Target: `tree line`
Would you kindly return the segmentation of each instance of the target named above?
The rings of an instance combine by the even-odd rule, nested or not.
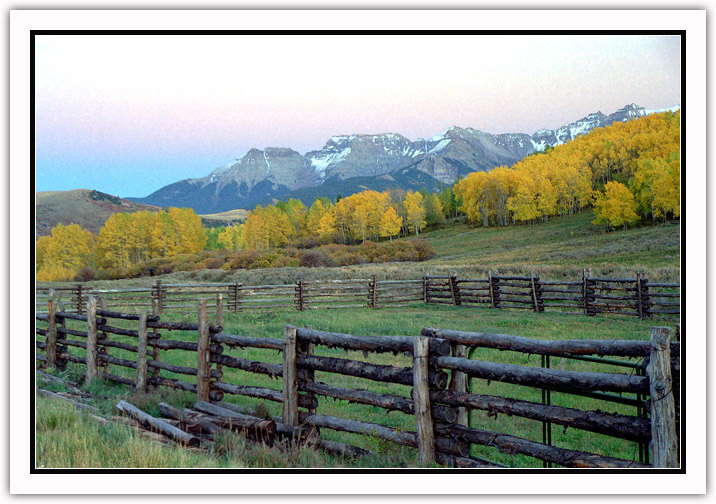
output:
[[[570,215],[592,207],[596,218],[593,222],[611,227],[626,227],[642,219],[652,220],[680,217],[680,113],[665,112],[598,129],[567,143],[527,157],[509,168],[504,166],[485,172],[474,172],[456,183],[454,188],[458,207],[471,221],[487,227],[544,221],[553,216]]]

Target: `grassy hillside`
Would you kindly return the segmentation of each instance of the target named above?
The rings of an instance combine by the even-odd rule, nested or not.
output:
[[[97,191],[85,189],[66,191],[36,192],[36,237],[50,234],[52,228],[59,223],[66,225],[74,223],[96,234],[112,214],[120,212],[127,212],[131,213],[144,210],[153,211],[158,211],[159,207],[135,203]]]

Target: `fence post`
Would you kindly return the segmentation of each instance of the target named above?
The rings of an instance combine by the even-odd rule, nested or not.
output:
[[[158,310],[157,314],[161,313],[163,308],[162,295],[162,280],[156,280],[154,288],[152,293],[153,295],[153,299],[157,300],[158,306]]]
[[[297,356],[302,355],[308,356],[313,355],[314,347],[313,343],[306,341],[297,341],[296,352]],[[311,369],[301,369],[297,371],[297,380],[306,383],[313,383],[315,380],[315,371]],[[313,406],[316,402],[316,398],[315,393],[309,391],[305,394],[310,400],[311,406],[307,408],[310,415],[311,414],[315,414],[316,410]],[[312,326],[306,326],[307,329],[312,329]]]
[[[218,292],[216,300],[216,325],[223,328],[223,295]]]
[[[637,302],[637,312],[640,319],[644,318],[642,301],[641,282],[641,274],[637,272],[636,276],[636,280]]]
[[[372,274],[368,286],[368,296],[369,294],[368,306],[373,309],[376,308],[376,274]]]
[[[303,289],[303,285],[301,280],[297,280],[295,290],[296,294],[296,298],[295,302],[297,310],[304,311]]]
[[[468,392],[468,382],[469,378],[467,374],[462,372],[453,370],[451,373],[451,379],[448,387],[450,391],[464,393]],[[451,356],[458,358],[468,358],[468,353],[467,346],[458,344],[451,342]],[[465,407],[457,407],[457,424],[463,426],[468,426],[468,420],[469,410]]]
[[[136,383],[136,387],[139,391],[146,392],[147,390],[147,376],[148,372],[147,349],[148,338],[147,329],[147,312],[142,312],[139,317],[138,330],[137,364]]]
[[[640,278],[640,294],[642,305],[642,313],[644,314],[644,318],[650,318],[652,314],[651,309],[652,305],[649,294],[649,287],[647,278]]]
[[[530,275],[530,281],[532,294],[533,304],[533,308],[534,312],[538,312],[539,310],[535,285],[534,273],[531,270]]]
[[[490,271],[489,275],[490,289],[491,303],[494,308],[500,308],[500,296],[499,277],[493,276]]]
[[[414,341],[413,362],[413,395],[417,429],[419,460],[421,464],[426,465],[435,462],[435,443],[433,421],[430,406],[428,372],[428,365],[429,339],[425,337],[416,337]]]
[[[449,276],[449,284],[452,301],[454,306],[458,306],[462,304],[461,303],[459,292],[459,289],[456,275],[454,273]]]
[[[88,384],[98,376],[98,362],[97,341],[98,337],[97,328],[97,301],[94,296],[90,296],[87,302],[87,340],[86,363],[86,383]]]
[[[108,355],[107,347],[101,344],[109,339],[109,333],[103,330],[100,333],[98,328],[98,355]],[[102,310],[107,310],[107,302],[104,297],[100,297],[97,301],[98,308]],[[102,367],[103,371],[108,373],[110,364],[99,357],[99,363],[98,365]],[[107,323],[107,319],[103,317],[99,317],[98,325],[105,326]]]
[[[76,306],[78,315],[83,313],[82,304],[83,306],[83,298],[82,293],[83,289],[82,284],[78,283],[76,287],[76,297],[77,304]]]
[[[198,332],[197,365],[197,401],[210,401],[210,367],[209,328],[206,304],[206,299],[200,299],[198,302]]]
[[[427,304],[429,303],[428,284],[428,280],[426,275],[424,275],[423,278],[423,293],[424,303]]]
[[[650,393],[651,416],[653,467],[668,468],[679,467],[678,452],[678,444],[675,423],[675,405],[672,388],[671,362],[670,355],[670,329],[666,327],[653,327],[650,339],[651,352],[647,372],[649,377]]]
[[[159,348],[156,344],[161,337],[161,335],[156,328],[152,333],[151,338],[155,344],[153,346],[152,360],[159,361]],[[159,299],[152,299],[152,313],[153,317],[159,317],[160,313],[159,304]],[[157,377],[160,373],[160,368],[153,368],[152,376]]]
[[[283,374],[282,420],[284,424],[292,426],[298,426],[299,422],[298,403],[297,370],[296,358],[297,356],[297,344],[296,327],[285,326],[284,332],[285,344],[284,342],[282,376]]]
[[[59,297],[54,289],[49,289],[48,310],[48,327],[46,337],[46,361],[45,366],[51,366],[55,367],[57,364],[57,337],[56,314],[59,302]]]
[[[584,293],[584,307],[585,313],[589,316],[593,316],[597,313],[595,308],[590,306],[590,302],[597,300],[594,297],[596,293],[595,289],[596,283],[591,277],[591,268],[587,271],[587,275],[584,279],[584,285],[583,289]]]
[[[56,329],[56,333],[58,334],[56,350],[56,362],[55,367],[60,370],[64,370],[66,367],[67,360],[62,357],[62,355],[67,353],[67,347],[58,341],[67,339],[66,326],[66,321],[65,317],[56,315],[56,325],[59,320],[60,328]],[[65,311],[64,303],[60,300],[58,303],[58,312],[64,313]]]

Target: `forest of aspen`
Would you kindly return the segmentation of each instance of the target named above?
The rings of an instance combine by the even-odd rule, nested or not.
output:
[[[156,212],[114,213],[96,235],[75,224],[55,226],[51,235],[36,240],[36,281],[53,281],[107,279],[163,274],[178,270],[227,269],[296,266],[340,266],[365,262],[418,261],[429,259],[434,254],[429,244],[419,239],[424,230],[449,218],[463,217],[475,226],[536,225],[554,216],[570,215],[591,209],[595,216],[593,224],[606,232],[638,225],[655,225],[680,216],[680,113],[667,112],[597,129],[570,142],[529,156],[510,167],[502,166],[487,172],[474,172],[435,193],[394,190],[383,192],[368,190],[335,200],[316,198],[309,207],[294,199],[252,209],[244,222],[225,227],[205,228],[194,210],[173,208]]]

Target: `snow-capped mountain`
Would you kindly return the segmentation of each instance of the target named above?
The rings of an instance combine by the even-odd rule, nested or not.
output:
[[[531,153],[566,143],[597,128],[655,113],[680,110],[678,105],[667,109],[652,110],[630,104],[609,115],[597,112],[555,130],[541,129],[533,134],[509,133],[495,135],[470,128],[452,127],[429,139],[410,140],[396,133],[370,135],[362,134],[339,135],[331,137],[320,150],[308,152],[304,155],[287,148],[252,149],[241,158],[215,170],[207,176],[199,179],[188,179],[167,186],[144,198],[126,198],[136,202],[160,206],[190,206],[200,213],[213,213],[242,207],[248,208],[290,196],[291,192],[299,189],[316,188],[301,194],[321,195],[320,186],[331,187],[333,192],[346,188],[341,194],[345,197],[364,186],[369,177],[382,177],[381,187],[385,186],[385,180],[392,180],[396,188],[400,186],[398,173],[423,173],[436,183],[451,183],[458,177],[474,171],[488,171],[497,166],[513,164]],[[361,177],[361,184],[340,182]]]

